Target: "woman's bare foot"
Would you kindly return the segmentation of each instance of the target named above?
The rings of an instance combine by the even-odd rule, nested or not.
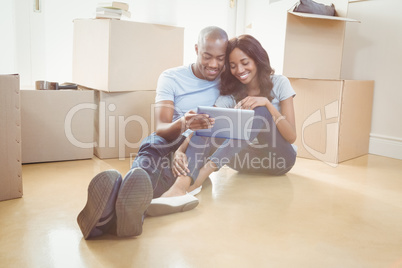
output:
[[[190,186],[192,179],[188,176],[179,176],[174,184],[170,189],[160,196],[163,197],[170,197],[181,196],[186,194]]]
[[[186,191],[190,192],[201,186],[211,173],[217,170],[216,164],[214,162],[210,161],[209,161],[201,168],[198,176],[196,180],[193,185],[189,186],[188,190]]]

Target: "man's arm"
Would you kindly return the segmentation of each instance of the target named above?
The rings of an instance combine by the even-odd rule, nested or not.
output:
[[[214,123],[214,119],[210,118],[205,114],[197,114],[193,111],[189,111],[182,117],[174,121],[173,122],[174,106],[174,101],[161,101],[156,104],[156,108],[155,112],[156,116],[156,134],[162,137],[168,141],[174,140],[178,137],[185,131],[188,129],[194,130],[211,128]]]
[[[185,121],[181,118],[173,122],[174,106],[174,101],[161,101],[156,104],[155,116],[156,114],[156,134],[162,137],[168,141],[171,141],[175,139],[185,131]]]

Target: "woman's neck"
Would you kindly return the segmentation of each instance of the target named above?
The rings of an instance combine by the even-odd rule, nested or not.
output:
[[[260,91],[260,86],[256,79],[252,79],[254,80],[252,81],[247,85],[246,86],[247,90],[247,94],[250,96],[255,96],[260,94],[261,90]]]
[[[261,91],[259,87],[258,86],[256,87],[252,87],[248,86],[247,89],[247,94],[250,96],[257,96],[259,95]]]

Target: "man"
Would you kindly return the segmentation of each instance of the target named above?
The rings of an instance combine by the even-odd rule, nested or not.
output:
[[[191,184],[191,177],[186,177],[182,180],[176,181],[176,176],[171,167],[171,156],[192,131],[211,127],[214,121],[205,115],[197,114],[193,111],[198,105],[213,106],[219,94],[219,77],[224,67],[226,49],[228,40],[226,32],[218,27],[207,27],[201,31],[195,49],[197,56],[196,63],[167,70],[160,75],[158,82],[156,100],[156,132],[144,139],[131,169],[122,180],[121,173],[115,170],[104,171],[95,176],[90,183],[88,189],[88,199],[84,208],[78,216],[77,220],[85,239],[98,236],[107,233],[112,233],[118,236],[136,236],[141,234],[144,215],[151,202],[152,198],[158,198],[168,190],[172,191],[185,185]],[[195,197],[184,196],[188,199],[179,200],[174,198],[166,200],[166,204],[153,204],[153,216],[192,209],[199,203]]]

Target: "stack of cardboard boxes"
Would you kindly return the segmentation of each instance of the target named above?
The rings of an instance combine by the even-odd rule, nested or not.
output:
[[[183,64],[184,28],[107,19],[74,20],[73,82],[83,86],[76,90],[20,90],[19,75],[0,75],[0,159],[2,164],[0,168],[0,200],[22,197],[21,163],[30,163],[84,159],[92,158],[94,154],[101,158],[118,158],[128,157],[138,151],[141,141],[153,131],[153,107],[158,77],[163,70]]]
[[[368,153],[369,137],[371,126],[371,121],[374,81],[341,80],[341,73],[343,46],[346,23],[358,22],[355,20],[347,18],[348,0],[315,1],[325,4],[335,3],[337,17],[293,12],[293,8],[288,11],[287,18],[283,74],[288,77],[296,93],[294,101],[297,133],[298,137],[295,143],[298,148],[298,156],[307,158],[316,159],[335,165],[343,161],[363,155]]]
[[[80,19],[74,21],[73,68],[73,82],[94,92],[96,109],[95,116],[95,123],[94,154],[100,158],[123,158],[132,156],[138,151],[141,141],[153,131],[153,106],[158,78],[165,69],[183,65],[184,28],[128,21],[105,19]]]

